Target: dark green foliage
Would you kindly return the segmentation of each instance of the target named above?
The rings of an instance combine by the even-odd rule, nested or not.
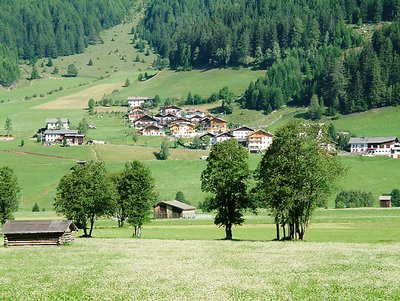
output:
[[[52,59],[50,58],[49,58],[47,63],[46,66],[48,67],[52,67],[53,65]]]
[[[6,119],[5,123],[4,128],[6,131],[7,132],[7,136],[10,136],[12,133],[13,129],[12,125],[12,121],[10,117],[6,117]]]
[[[22,139],[20,143],[20,147],[23,147],[25,143],[23,139]]]
[[[40,76],[37,70],[36,66],[33,66],[30,78],[28,79],[32,80],[39,79],[40,77]]]
[[[90,59],[87,65],[89,66],[93,66],[93,63],[92,59]]]
[[[2,225],[8,220],[14,219],[13,212],[18,211],[19,202],[18,198],[21,189],[18,184],[17,178],[13,170],[6,166],[0,167],[0,224]]]
[[[190,202],[186,200],[186,198],[183,192],[181,191],[179,191],[176,193],[175,200],[179,201],[183,203],[189,204],[190,206]]]
[[[348,191],[343,191],[338,194],[335,200],[335,208],[347,208],[368,207],[372,207],[374,203],[374,198],[372,193],[370,192],[365,192],[359,191],[352,190]]]
[[[59,72],[59,70],[57,66],[55,66],[53,71],[52,74],[58,74]]]
[[[398,189],[393,189],[391,192],[391,206],[394,207],[400,207],[400,190]]]
[[[288,239],[303,239],[306,230],[310,222],[311,216],[316,207],[323,205],[331,192],[335,181],[343,174],[343,169],[336,157],[328,154],[319,145],[327,140],[325,130],[318,125],[305,124],[298,122],[290,122],[276,132],[272,145],[268,148],[259,165],[256,174],[258,182],[254,192],[258,198],[260,205],[268,208],[274,218],[277,229],[277,239],[280,239],[279,226],[285,230],[285,226],[289,224]],[[319,135],[322,129],[323,136]],[[284,238],[287,238],[284,231]]]
[[[125,87],[129,87],[130,86],[130,82],[128,78],[127,78],[124,85]]]
[[[67,69],[67,73],[64,75],[67,77],[76,77],[78,74],[78,70],[76,66],[73,64],[69,64],[71,65],[68,65]]]
[[[314,94],[311,98],[309,112],[309,116],[311,120],[317,120],[321,118],[323,113],[323,108],[320,104],[319,99],[318,101],[318,96]]]
[[[89,102],[88,100],[88,108],[89,114],[93,114],[94,113],[95,101],[93,98],[90,98]]]
[[[99,41],[99,32],[121,22],[136,2],[127,0],[116,0],[111,2],[106,0],[90,1],[69,1],[65,0],[43,1],[35,1],[18,0],[14,1],[0,1],[0,85],[9,85],[19,78],[19,74],[17,57],[33,61],[37,58],[48,57],[55,58],[59,56],[69,55],[83,52],[84,48]]]
[[[115,207],[116,193],[115,188],[107,173],[103,162],[95,162],[91,161],[82,166],[77,164],[71,169],[72,171],[64,176],[60,181],[57,190],[54,206],[55,211],[59,214],[63,214],[67,218],[75,221],[76,225],[84,231],[84,236],[91,237],[94,224],[96,219],[101,216],[109,216],[115,213]],[[89,232],[87,231],[89,226]]]
[[[134,236],[140,236],[142,225],[150,220],[150,215],[152,207],[156,199],[155,186],[155,181],[151,174],[149,168],[139,161],[127,162],[123,171],[115,175],[113,178],[118,194],[117,203],[117,212],[118,223],[121,228],[124,224],[125,219],[134,226]]]
[[[141,72],[138,76],[138,81],[143,81],[144,79],[143,75]]]
[[[201,173],[201,187],[204,192],[213,194],[205,200],[200,207],[207,211],[216,211],[214,222],[217,225],[225,227],[226,239],[232,239],[232,225],[241,225],[244,221],[243,214],[246,209],[254,209],[254,200],[247,195],[248,182],[250,178],[250,173],[247,161],[248,155],[246,149],[242,146],[238,145],[236,140],[230,139],[214,145],[210,152],[206,169]]]
[[[159,152],[155,152],[154,154],[157,160],[167,160],[169,156],[170,152],[169,150],[169,146],[168,139],[166,138],[162,141],[161,145],[160,150]]]
[[[86,119],[84,118],[83,118],[78,125],[78,128],[77,128],[80,134],[85,135],[86,135],[89,129],[89,125]]]
[[[40,212],[40,209],[38,204],[37,203],[36,201],[34,205],[32,208],[32,212]]]

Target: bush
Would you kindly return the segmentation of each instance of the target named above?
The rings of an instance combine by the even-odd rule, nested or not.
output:
[[[335,208],[347,208],[368,207],[372,207],[374,202],[373,194],[370,192],[366,192],[350,190],[351,191],[343,191],[338,194],[335,200]]]
[[[32,212],[40,212],[40,210],[39,206],[35,201],[35,203],[32,209]]]

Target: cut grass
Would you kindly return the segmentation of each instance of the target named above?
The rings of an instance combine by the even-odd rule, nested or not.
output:
[[[379,244],[305,243],[293,242],[199,241],[128,239],[77,239],[73,245],[56,248],[41,247],[33,248],[0,248],[0,260],[6,264],[0,265],[0,280],[2,284],[0,299],[9,300],[86,300],[124,300],[128,299],[141,300],[332,300],[398,300],[400,296],[398,276],[398,267],[400,263],[399,244]],[[44,265],[51,268],[43,269]]]

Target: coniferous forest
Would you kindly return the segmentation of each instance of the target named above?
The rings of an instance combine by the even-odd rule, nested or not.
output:
[[[33,60],[43,57],[50,57],[55,58],[59,56],[69,55],[82,52],[89,44],[99,42],[99,32],[104,29],[120,23],[136,2],[131,0],[98,0],[94,1],[88,0],[54,0],[48,1],[32,0],[0,1],[0,85],[10,85],[19,78],[18,59]]]
[[[141,24],[141,33],[151,44],[162,57],[168,58],[172,68],[179,70],[188,70],[201,67],[249,66],[255,68],[267,68],[266,76],[250,84],[240,100],[241,106],[249,109],[262,110],[268,113],[287,103],[308,106],[312,97],[317,100],[316,105],[325,108],[328,115],[353,113],[373,108],[397,104],[400,100],[400,0],[350,0],[328,1],[291,0],[287,1],[273,0],[218,0],[214,1],[202,0],[168,0],[162,1],[152,0]],[[376,29],[371,40],[363,38],[354,28],[363,28],[364,24],[384,24]]]

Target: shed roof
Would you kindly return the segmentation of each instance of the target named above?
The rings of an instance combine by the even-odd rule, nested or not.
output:
[[[68,229],[72,231],[76,231],[79,229],[75,225],[71,220],[15,220],[13,221],[9,221],[3,226],[2,230],[3,234],[16,234],[39,233],[58,233],[67,231]]]
[[[58,134],[61,135],[78,135],[78,130],[70,130],[64,129],[61,129],[57,130],[46,130],[44,133],[44,135]]]
[[[184,210],[195,210],[196,208],[192,206],[181,202],[176,200],[171,200],[173,201],[163,201],[157,204],[157,205],[161,204],[165,204]]]
[[[379,201],[391,201],[391,196],[383,195],[381,196],[379,196]]]
[[[62,123],[69,123],[69,119],[67,118],[47,118],[46,121],[47,124],[52,123],[56,123],[60,121]]]

